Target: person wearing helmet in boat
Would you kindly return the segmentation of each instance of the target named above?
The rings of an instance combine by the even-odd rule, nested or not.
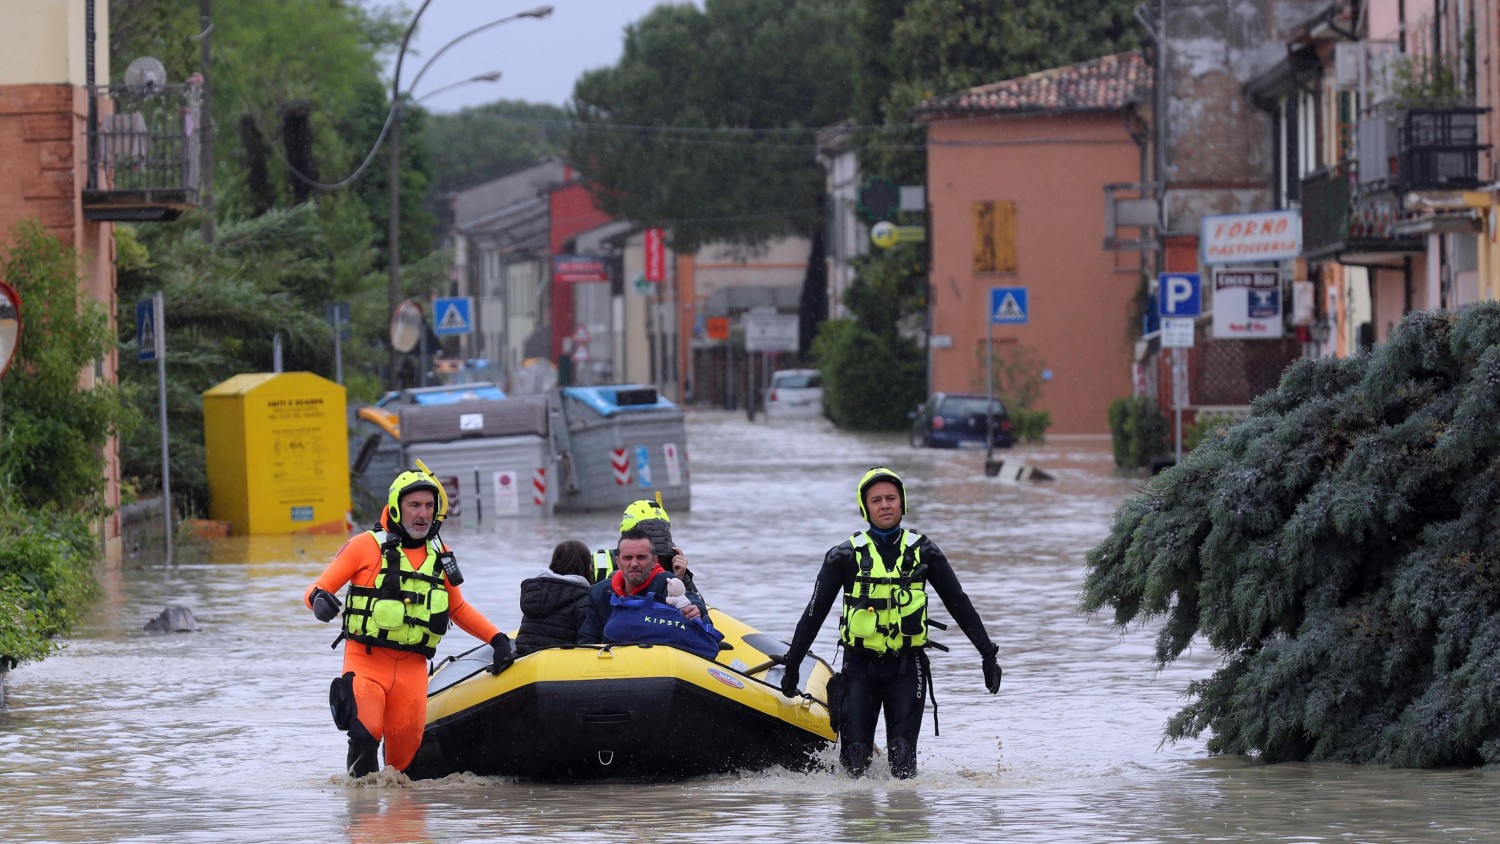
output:
[[[709,628],[706,604],[696,592],[685,592],[686,602],[675,601],[681,581],[663,568],[649,532],[638,525],[623,531],[617,547],[617,570],[607,578],[596,583],[590,590],[586,616],[578,638],[579,644],[632,643],[645,641],[683,646],[690,650],[697,646],[710,655],[718,653],[717,638],[709,645],[706,636],[717,636],[717,632],[700,635],[700,629]],[[701,621],[699,624],[680,624],[674,621],[658,625],[661,629],[643,630],[633,622],[644,602],[646,612],[657,612],[658,617],[669,618],[676,612],[687,622]],[[636,635],[643,632],[666,637],[646,639]],[[670,612],[660,611],[661,605],[671,608]],[[649,602],[634,600],[649,597]]]
[[[660,492],[656,500],[640,499],[627,506],[622,516],[620,527],[621,534],[634,527],[639,527],[651,537],[660,564],[683,582],[687,592],[698,593],[693,576],[682,549],[674,544],[670,531],[670,518],[660,501]],[[616,570],[617,548],[595,550],[593,557],[594,582],[606,579]]]
[[[419,747],[425,727],[428,662],[451,622],[494,648],[491,670],[497,674],[515,660],[507,635],[464,598],[458,586],[464,581],[451,552],[437,534],[447,513],[447,495],[434,476],[418,460],[419,471],[403,471],[393,481],[377,528],[352,536],[304,594],[304,603],[324,623],[342,613],[342,632],[336,641],[345,640],[343,673],[330,687],[330,706],[336,726],[348,733],[347,773],[357,778],[378,770],[377,752],[383,739],[386,764],[404,772]],[[349,589],[342,604],[334,594],[347,584]]]
[[[928,640],[926,584],[931,584],[950,614],[980,653],[986,690],[997,694],[1002,677],[996,656],[998,651],[945,556],[929,538],[900,525],[908,507],[903,482],[895,472],[881,466],[863,475],[857,489],[859,512],[870,525],[828,551],[785,656],[781,690],[788,697],[799,697],[799,667],[837,596],[844,597],[839,626],[840,645],[845,648],[841,689],[829,709],[839,709],[840,764],[855,777],[867,770],[872,752],[877,719],[883,706],[891,774],[899,778],[915,777],[917,741],[930,681],[925,646],[942,646]]]

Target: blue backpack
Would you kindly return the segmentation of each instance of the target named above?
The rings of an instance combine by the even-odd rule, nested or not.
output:
[[[627,644],[645,644],[668,645],[713,660],[719,652],[719,644],[723,637],[704,617],[688,619],[673,605],[655,600],[650,594],[626,597],[611,594],[610,598],[613,611],[602,633],[606,641]]]

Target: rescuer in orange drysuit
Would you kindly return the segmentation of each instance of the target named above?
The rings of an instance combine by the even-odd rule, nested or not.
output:
[[[451,621],[494,648],[491,672],[501,672],[515,660],[509,638],[464,598],[458,587],[463,581],[450,551],[436,535],[447,510],[445,490],[419,462],[422,472],[404,471],[393,481],[379,527],[350,538],[304,595],[304,602],[320,621],[330,621],[343,609],[342,639],[346,639],[342,676],[332,682],[329,701],[336,726],[348,732],[349,746],[346,764],[349,775],[359,777],[378,770],[377,751],[383,738],[386,764],[402,771],[410,764],[421,742],[425,721],[428,661]],[[347,583],[349,588],[344,605],[333,595]]]

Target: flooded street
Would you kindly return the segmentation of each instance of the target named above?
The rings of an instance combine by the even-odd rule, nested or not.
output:
[[[1114,477],[1107,441],[1058,441],[1013,452],[1057,479],[1023,486],[984,478],[982,451],[914,451],[902,435],[848,435],[823,424],[749,424],[742,414],[693,412],[687,421],[694,510],[673,513],[672,525],[708,601],[781,638],[789,639],[825,550],[860,527],[853,489],[864,470],[884,463],[904,476],[913,508],[905,524],[926,533],[946,552],[999,647],[1005,682],[998,697],[984,694],[979,657],[956,628],[934,634],[954,651],[932,654],[941,734],[933,737],[929,706],[915,780],[891,781],[880,758],[872,778],[778,772],[664,784],[548,785],[471,777],[355,788],[341,773],[345,743],[327,716],[327,685],[341,665],[333,626],[319,624],[300,603],[301,593],[341,544],[342,538],[237,537],[185,554],[171,567],[137,559],[108,584],[94,612],[57,656],[12,672],[7,709],[0,712],[0,842],[364,842],[597,841],[606,837],[658,841],[1192,841],[1496,841],[1498,773],[1399,771],[1331,765],[1264,765],[1209,757],[1199,741],[1161,747],[1161,731],[1189,681],[1207,676],[1217,661],[1205,648],[1158,675],[1150,664],[1154,628],[1120,635],[1104,621],[1074,614],[1084,552],[1103,536],[1114,509],[1138,482]],[[465,595],[505,629],[518,623],[517,584],[544,566],[556,542],[574,536],[597,548],[612,542],[617,513],[445,527],[466,573]],[[191,607],[203,628],[198,634],[148,634],[141,626],[169,604]],[[813,649],[833,657],[835,611]],[[454,630],[439,655],[466,650],[476,642]]]

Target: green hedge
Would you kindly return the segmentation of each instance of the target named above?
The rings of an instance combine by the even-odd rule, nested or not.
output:
[[[84,295],[78,276],[79,256],[31,219],[13,229],[10,247],[0,261],[0,274],[19,292],[23,322],[31,328],[22,331],[12,364],[3,382],[0,429],[0,504],[7,516],[0,524],[0,666],[41,659],[55,647],[54,638],[67,632],[97,587],[93,572],[100,555],[98,542],[88,526],[105,512],[105,449],[110,437],[136,421],[124,389],[105,383],[82,389],[78,373],[91,369],[114,345],[105,309]]]
[[[1050,411],[1029,409],[1022,407],[1008,407],[1007,412],[1011,422],[1014,442],[1037,444],[1045,442],[1045,433],[1052,421]]]
[[[1167,454],[1166,440],[1168,433],[1168,422],[1152,401],[1148,397],[1116,398],[1108,409],[1108,417],[1112,438],[1114,460],[1117,466],[1123,468],[1135,468],[1147,466],[1153,458]]]
[[[920,405],[924,397],[924,363],[920,350],[907,339],[886,340],[850,320],[830,320],[822,324],[812,349],[822,375],[824,402],[829,418],[842,429],[867,431],[900,431],[910,426],[909,412]]]
[[[9,667],[19,663],[40,660],[57,647],[53,638],[67,632],[97,590],[94,568],[98,559],[98,545],[82,515],[57,513],[49,509],[29,510],[11,495],[3,504],[10,517],[0,523],[0,666]]]

